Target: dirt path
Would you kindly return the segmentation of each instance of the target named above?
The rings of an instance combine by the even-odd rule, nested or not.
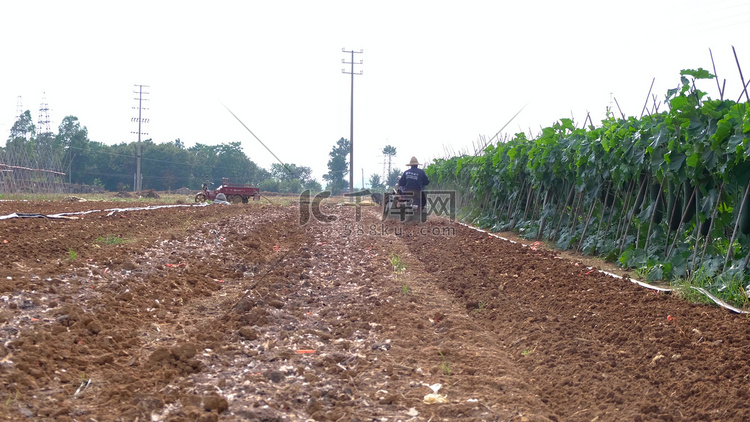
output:
[[[547,251],[528,249],[449,222],[434,220],[425,225],[381,224],[374,209],[365,209],[358,223],[353,207],[335,206],[324,209],[329,218],[299,227],[299,208],[251,205],[223,207],[184,207],[137,211],[91,213],[78,220],[18,219],[0,221],[0,355],[1,415],[7,420],[129,421],[340,420],[582,420],[741,420],[749,418],[750,334],[747,319],[713,307],[691,305],[603,275]],[[14,212],[58,212],[119,207],[123,204],[1,203],[0,216]]]

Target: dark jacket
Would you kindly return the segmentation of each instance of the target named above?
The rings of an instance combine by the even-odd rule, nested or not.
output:
[[[404,172],[400,178],[398,184],[404,191],[421,191],[429,184],[429,180],[424,170],[420,169],[416,166],[414,166]]]

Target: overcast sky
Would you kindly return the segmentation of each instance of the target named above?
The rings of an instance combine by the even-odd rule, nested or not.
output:
[[[741,91],[740,75],[731,48],[735,47],[747,81],[750,77],[750,2],[737,0],[527,1],[248,1],[24,1],[0,3],[0,52],[4,64],[0,79],[0,131],[6,139],[16,116],[18,96],[37,122],[43,92],[49,105],[52,129],[55,133],[63,117],[74,114],[89,131],[89,140],[111,144],[136,141],[134,84],[149,84],[145,131],[157,144],[180,139],[189,146],[240,141],[247,156],[266,169],[276,160],[223,108],[225,103],[281,160],[311,167],[318,181],[327,170],[328,153],[339,138],[350,136],[350,76],[342,73],[351,57],[341,50],[364,50],[354,58],[363,74],[354,79],[354,163],[356,184],[383,170],[382,148],[389,144],[397,147],[396,167],[403,169],[413,154],[421,161],[469,150],[501,129],[522,107],[527,106],[502,133],[537,132],[560,118],[572,116],[580,127],[589,111],[597,125],[615,97],[626,115],[640,115],[653,78],[657,78],[652,93],[662,102],[667,89],[678,86],[680,69],[712,66],[708,48],[712,49],[720,81],[726,78],[727,96],[736,101]],[[714,81],[700,87],[718,99]]]

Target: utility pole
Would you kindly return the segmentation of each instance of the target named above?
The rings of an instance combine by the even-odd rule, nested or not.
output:
[[[361,49],[357,51],[352,50],[348,51],[344,48],[342,48],[342,52],[351,54],[351,61],[347,62],[342,58],[342,63],[351,65],[351,69],[348,73],[346,69],[342,69],[343,74],[351,74],[351,89],[350,112],[350,166],[349,189],[349,193],[353,194],[353,170],[354,166],[353,159],[353,103],[354,93],[353,95],[354,79],[354,75],[363,75],[361,70],[357,73],[354,72],[354,65],[363,63],[361,59],[358,64],[354,62],[354,54],[356,53],[360,54],[364,52]],[[353,201],[353,195],[349,198]]]
[[[148,94],[148,92],[144,92],[143,88],[147,88],[150,86],[135,84],[138,90],[133,92],[139,95],[134,99],[138,101],[138,106],[132,108],[138,110],[138,118],[131,118],[131,122],[138,122],[138,128],[137,132],[130,132],[133,133],[137,133],[138,137],[136,153],[136,173],[135,177],[134,190],[139,193],[142,189],[141,160],[141,135],[148,135],[142,132],[142,123],[148,123],[149,119],[142,118],[142,112],[144,109],[142,105],[143,101],[149,101],[143,98],[143,96]]]

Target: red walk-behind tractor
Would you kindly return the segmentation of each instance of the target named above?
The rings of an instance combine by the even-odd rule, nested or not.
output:
[[[249,199],[258,200],[260,199],[260,191],[258,187],[254,187],[250,185],[240,184],[231,184],[229,178],[222,178],[222,185],[218,188],[210,191],[205,183],[201,192],[195,195],[195,202],[214,201],[217,195],[221,193],[225,195],[228,202],[237,204],[242,203],[248,203]]]

